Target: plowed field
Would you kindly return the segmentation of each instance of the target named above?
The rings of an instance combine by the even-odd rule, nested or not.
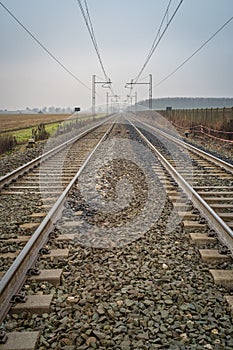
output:
[[[62,121],[71,116],[67,114],[0,114],[0,132],[17,130],[39,125],[41,123],[45,123],[45,124],[49,123]]]

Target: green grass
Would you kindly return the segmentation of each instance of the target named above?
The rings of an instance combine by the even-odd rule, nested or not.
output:
[[[55,122],[57,123],[52,123],[45,126],[46,131],[51,135],[56,131],[58,127],[61,123],[59,122]]]
[[[11,133],[13,134],[11,135],[15,136],[17,143],[18,144],[26,143],[27,142],[30,137],[31,139],[32,133],[32,128],[29,128],[25,129],[19,130]]]
[[[32,129],[34,129],[37,127],[35,126],[33,127],[31,127],[14,131],[10,132],[10,131],[7,133],[12,135],[16,138],[17,144],[25,144],[29,141],[27,140],[32,137]],[[68,119],[62,122],[56,122],[50,123],[46,125],[45,126],[46,131],[50,134],[50,137],[56,131],[59,125],[63,125],[68,124],[66,125],[72,124],[76,125],[76,120]],[[81,122],[84,121],[84,122],[90,119],[92,119],[92,116],[83,116],[85,117],[80,117],[76,118]],[[103,114],[101,114],[95,116],[95,119],[99,119],[99,118],[103,117]]]
[[[20,144],[27,143],[29,138],[33,137],[32,136],[32,127],[28,128],[12,132],[12,135],[16,137],[17,143]],[[59,124],[61,123],[57,122],[54,122],[56,123],[52,123],[45,126],[46,131],[51,135],[56,131]]]

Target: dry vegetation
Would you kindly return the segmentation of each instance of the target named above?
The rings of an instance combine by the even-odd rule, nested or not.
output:
[[[83,123],[87,123],[91,120],[93,120],[92,116],[77,114],[70,115],[66,114],[0,114],[0,155],[7,152],[11,152],[16,146],[28,143],[28,139],[32,138],[36,141],[45,139],[55,132],[59,135],[60,134],[66,133],[72,130],[74,126],[78,126],[82,127]],[[104,117],[101,115],[97,115],[94,119]]]
[[[186,127],[192,127],[200,124],[207,127],[218,130],[227,131],[232,131],[233,125],[233,108],[209,108],[207,109],[189,109],[191,110],[184,109],[180,110],[176,109],[169,111],[158,111],[165,117],[181,126]]]
[[[201,130],[201,125],[204,127],[203,130],[207,134],[217,137],[229,140],[233,140],[233,107],[231,108],[208,108],[210,109],[175,110],[160,111],[160,115],[161,114],[174,124],[175,127],[180,127],[184,129],[186,128],[198,132]]]
[[[36,126],[42,123],[45,124],[55,122],[62,121],[68,118],[70,116],[67,114],[0,114],[0,132],[13,131],[26,128],[29,127]]]
[[[17,144],[25,143],[25,140],[33,136],[37,140],[42,140],[48,137],[49,133],[45,129],[45,125],[58,122],[58,123],[68,119],[70,116],[66,114],[0,114],[0,155],[13,150]],[[77,118],[77,116],[74,117]]]
[[[0,155],[13,149],[16,145],[16,139],[12,136],[14,135],[9,134],[5,134],[0,137]]]

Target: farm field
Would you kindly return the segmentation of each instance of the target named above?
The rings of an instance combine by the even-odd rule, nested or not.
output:
[[[0,114],[0,133],[5,132],[17,130],[26,128],[39,125],[41,123],[47,124],[50,123],[56,122],[60,122],[66,119],[71,115],[67,114]],[[77,118],[77,115],[75,115],[75,118]]]
[[[17,146],[27,144],[29,139],[33,136],[36,141],[41,140],[47,139],[48,135],[52,135],[55,131],[60,130],[61,133],[67,132],[75,125],[80,125],[89,121],[89,120],[93,120],[93,116],[84,114],[83,115],[75,114],[72,115],[66,114],[5,114],[0,115],[0,155],[6,152],[11,151]],[[94,119],[102,118],[105,115],[96,115]]]
[[[16,145],[26,144],[31,137],[32,137],[33,131],[37,130],[39,125],[44,125],[44,132],[51,135],[57,130],[60,125],[65,123],[75,122],[80,118],[81,120],[86,119],[86,116],[82,117],[78,115],[60,114],[0,114],[0,155],[15,148]],[[39,137],[40,139],[44,139],[44,135],[43,138]]]

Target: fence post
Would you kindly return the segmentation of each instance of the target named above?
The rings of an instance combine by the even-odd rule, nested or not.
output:
[[[225,108],[224,106],[222,112],[223,126],[223,130],[226,130],[226,125],[225,112]]]

